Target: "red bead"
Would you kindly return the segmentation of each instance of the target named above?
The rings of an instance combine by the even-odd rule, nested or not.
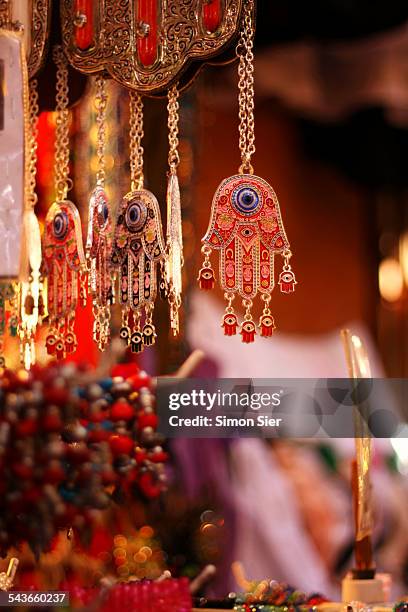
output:
[[[24,480],[28,480],[32,478],[33,476],[33,467],[24,463],[17,463],[13,464],[12,469],[14,473],[17,477],[22,479]]]
[[[152,475],[149,471],[144,473],[139,476],[139,487],[146,497],[151,498],[155,498],[159,496],[161,492],[161,488],[159,484],[154,483]]]
[[[156,430],[158,422],[158,416],[154,413],[145,413],[143,412],[139,414],[138,419],[138,425],[139,429],[143,429],[146,427],[151,427]]]
[[[107,430],[102,428],[103,427],[96,427],[94,428],[88,432],[87,437],[88,442],[94,443],[98,443],[106,440],[110,437],[111,433]]]
[[[38,429],[38,425],[37,420],[31,419],[26,419],[19,421],[16,425],[16,433],[18,437],[26,437],[34,435]]]
[[[110,417],[112,421],[118,421],[122,420],[126,421],[131,420],[135,416],[135,412],[132,406],[127,402],[123,400],[119,400],[112,405],[110,413]]]
[[[109,442],[111,450],[114,455],[126,454],[130,454],[134,447],[134,441],[129,437],[124,435],[120,435],[114,434],[109,438]]]
[[[144,387],[150,387],[151,383],[151,379],[146,372],[142,371],[141,371],[136,375],[130,376],[128,379],[134,390],[137,390]]]
[[[69,394],[68,390],[62,387],[50,387],[44,389],[44,399],[47,404],[52,404],[60,407],[64,407],[67,403],[69,399]]]
[[[62,421],[58,413],[49,413],[44,416],[42,423],[42,426],[45,431],[50,432],[57,432],[61,430],[62,426]]]
[[[44,470],[42,479],[45,483],[56,484],[63,481],[66,476],[66,474],[62,467],[58,464],[54,465],[51,465]]]

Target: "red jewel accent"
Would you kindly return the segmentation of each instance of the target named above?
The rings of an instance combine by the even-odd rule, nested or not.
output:
[[[75,42],[79,49],[84,50],[88,49],[92,46],[94,39],[93,20],[93,0],[76,0],[74,9],[75,13],[75,19],[80,19],[83,14],[84,23],[80,25],[75,25]]]
[[[157,0],[139,0],[137,4],[137,27],[139,28],[148,27],[148,32],[144,33],[141,31],[137,38],[137,51],[140,62],[145,66],[150,66],[155,62],[157,55],[158,38],[157,21]]]
[[[221,20],[221,0],[209,0],[203,3],[203,23],[206,30],[211,33],[215,32],[218,28],[220,24]]]

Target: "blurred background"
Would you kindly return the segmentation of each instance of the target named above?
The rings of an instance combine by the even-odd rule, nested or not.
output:
[[[255,173],[271,183],[279,199],[299,284],[293,295],[274,294],[271,304],[278,330],[271,340],[260,339],[246,347],[237,337],[225,338],[219,325],[223,310],[222,293],[200,294],[195,280],[201,263],[200,241],[206,230],[212,197],[222,179],[235,173],[239,167],[236,64],[205,68],[181,98],[180,178],[182,194],[185,259],[181,341],[170,339],[166,304],[157,307],[158,341],[154,350],[143,352],[140,364],[151,373],[173,373],[194,347],[203,349],[206,357],[197,374],[204,376],[247,377],[344,377],[348,375],[338,332],[345,326],[360,334],[368,347],[374,376],[408,377],[408,4],[400,1],[330,0],[308,3],[285,0],[259,0],[255,51],[256,133]],[[237,587],[230,570],[232,560],[241,560],[250,578],[275,578],[309,591],[319,590],[331,597],[338,597],[340,579],[352,564],[353,537],[349,475],[353,440],[335,440],[329,443],[247,440],[181,440],[171,444],[170,489],[160,509],[132,511],[132,529],[150,528],[148,535],[165,555],[158,558],[175,572],[194,576],[205,563],[214,563],[219,571],[206,592],[220,596]],[[376,520],[375,544],[378,568],[395,576],[395,597],[408,591],[407,443],[376,442],[373,476]],[[72,165],[77,202],[86,228],[87,206],[97,167],[92,83],[72,112]],[[108,124],[108,192],[114,208],[129,188],[128,161],[128,96],[115,84],[109,83]],[[166,100],[146,100],[144,149],[147,186],[159,197],[164,220],[167,161]],[[52,201],[54,113],[41,114],[38,179],[42,217]],[[99,358],[89,333],[91,311],[80,314],[78,358],[96,364]],[[139,531],[124,538],[129,547]],[[114,558],[109,551],[106,558],[115,570]]]

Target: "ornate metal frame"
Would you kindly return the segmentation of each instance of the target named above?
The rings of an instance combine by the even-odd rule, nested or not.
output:
[[[31,44],[30,53],[27,59],[29,76],[31,78],[35,76],[44,63],[50,30],[51,16],[51,0],[32,0],[31,40]]]
[[[244,0],[222,0],[222,15],[219,27],[212,34],[206,30],[200,17],[207,0],[158,0],[158,48],[156,61],[149,67],[143,66],[139,60],[136,52],[138,40],[147,34],[143,30],[143,24],[137,22],[137,0],[102,0],[93,3],[94,40],[92,46],[85,50],[81,50],[76,43],[75,36],[78,27],[87,20],[74,9],[78,6],[77,0],[61,0],[61,19],[64,50],[72,66],[82,72],[88,74],[104,71],[125,87],[150,95],[161,93],[184,74],[187,78],[191,78],[191,72],[196,72],[202,63],[211,61],[233,43],[238,33]]]
[[[31,22],[31,44],[27,56],[27,61],[29,78],[34,77],[41,67],[45,59],[46,49],[50,29],[51,15],[51,0],[31,0],[30,4],[32,13]],[[0,0],[0,27],[14,29],[18,29],[22,26],[17,23],[12,23],[12,8],[13,0]]]

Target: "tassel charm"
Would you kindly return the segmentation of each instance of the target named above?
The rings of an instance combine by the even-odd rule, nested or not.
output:
[[[256,333],[256,327],[252,317],[251,311],[252,305],[252,300],[246,300],[244,299],[242,303],[246,310],[243,323],[242,321],[241,329],[240,333],[242,337],[242,342],[247,344],[254,342]]]
[[[279,280],[280,289],[282,293],[290,293],[295,291],[295,286],[297,283],[294,272],[292,270],[289,262],[291,255],[291,251],[284,252],[285,262],[282,272],[280,273]]]
[[[211,263],[209,257],[212,251],[207,245],[204,245],[200,251],[204,254],[204,261],[202,267],[199,272],[197,280],[199,284],[200,289],[205,290],[212,290],[215,285],[215,278],[214,271],[211,266]]]
[[[228,301],[223,318],[221,325],[224,329],[224,335],[229,336],[236,335],[236,331],[238,324],[238,320],[233,308],[232,303],[236,296],[232,293],[225,293],[224,298]]]
[[[270,310],[269,305],[271,297],[263,293],[262,298],[265,304],[262,314],[259,321],[259,326],[261,333],[260,335],[263,337],[271,337],[275,328],[275,322]]]

